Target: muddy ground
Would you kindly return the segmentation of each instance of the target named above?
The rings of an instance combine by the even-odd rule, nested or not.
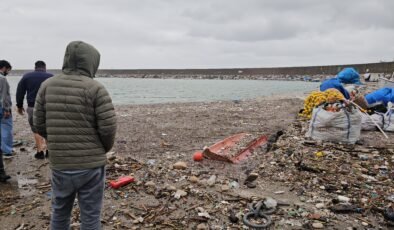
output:
[[[302,100],[295,98],[262,98],[254,100],[222,102],[120,106],[116,108],[118,119],[118,132],[115,145],[109,156],[107,171],[107,181],[123,175],[133,175],[136,181],[117,190],[106,187],[102,219],[103,229],[246,229],[241,217],[250,210],[248,204],[271,197],[278,202],[278,209],[272,216],[272,229],[310,229],[314,228],[337,229],[390,229],[389,223],[383,217],[384,209],[393,204],[394,194],[392,183],[393,135],[389,133],[390,139],[386,140],[377,132],[362,132],[363,144],[348,146],[309,142],[304,139],[307,122],[297,119],[297,112],[302,108]],[[23,140],[23,145],[15,147],[15,157],[5,160],[7,172],[13,177],[8,184],[0,184],[0,217],[1,229],[48,229],[50,217],[50,170],[47,160],[34,160],[33,140],[25,118],[14,114],[15,140]],[[192,154],[222,139],[234,134],[245,132],[255,135],[272,135],[278,131],[285,132],[267,153],[267,146],[256,149],[252,156],[238,164],[234,164],[206,159],[200,162],[193,161]],[[339,214],[329,209],[337,204],[338,194],[350,199],[349,203],[363,209]],[[72,222],[74,227],[79,228],[78,205],[74,206]],[[255,173],[258,177],[253,183],[245,184],[245,180],[250,173]],[[174,164],[179,161],[186,163],[179,169],[174,169]],[[380,176],[381,166],[389,173]],[[230,213],[235,217],[233,224],[229,219]],[[322,155],[315,154],[323,151]]]

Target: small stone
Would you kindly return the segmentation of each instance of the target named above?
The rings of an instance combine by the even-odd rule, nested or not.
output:
[[[207,179],[203,179],[199,180],[198,184],[205,186],[207,185]]]
[[[213,186],[216,182],[216,175],[212,175],[207,181],[208,186]]]
[[[248,188],[255,188],[257,185],[255,181],[253,182],[247,182],[246,185]]]
[[[166,188],[168,191],[175,191],[178,189],[176,187],[171,185],[167,185]]]
[[[363,161],[367,161],[369,159],[368,155],[359,155],[359,159]]]
[[[368,226],[369,224],[365,222],[361,222],[362,225],[364,226]]]
[[[319,222],[316,222],[312,224],[312,227],[315,229],[323,229],[324,227],[324,225],[323,224]]]
[[[174,170],[175,169],[183,170],[187,168],[187,164],[186,162],[178,161],[180,162],[176,162],[173,166]]]
[[[337,197],[340,202],[343,202],[348,203],[351,199],[347,197],[339,195],[338,197]]]
[[[265,204],[266,208],[270,209],[271,208],[275,208],[277,205],[277,201],[274,199],[270,197],[267,197],[264,202],[264,206]]]
[[[207,225],[204,223],[200,223],[202,224],[197,225],[197,230],[205,230],[209,229]]]
[[[221,187],[221,191],[228,191],[230,189],[228,185],[222,185]]]
[[[326,206],[325,205],[324,203],[319,203],[315,205],[317,207],[315,208],[322,209]]]
[[[149,181],[145,183],[145,186],[150,187],[155,187],[156,185],[153,181]]]
[[[319,220],[321,217],[321,215],[317,213],[312,213],[314,214],[310,214],[309,213],[308,218],[314,220]]]
[[[325,190],[325,186],[321,186],[319,187],[321,190]]]
[[[254,181],[258,178],[258,174],[253,172],[254,173],[250,173],[245,180],[244,184],[249,183]]]
[[[234,181],[233,181],[229,183],[229,187],[234,189],[238,189],[239,187],[239,186],[238,182]]]
[[[190,182],[193,183],[198,183],[199,182],[199,178],[195,176],[190,176],[189,179]]]
[[[174,193],[174,198],[179,199],[182,197],[187,195],[187,192],[186,192],[182,190],[177,190],[175,194]]]
[[[367,203],[369,199],[367,198],[361,198],[361,202],[363,203]]]

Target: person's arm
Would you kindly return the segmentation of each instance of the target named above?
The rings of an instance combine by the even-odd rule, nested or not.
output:
[[[46,86],[42,85],[39,90],[37,94],[33,115],[33,124],[34,126],[37,130],[38,134],[45,138],[47,138],[46,125],[46,113],[45,104],[46,104],[45,100],[45,96]]]
[[[107,152],[112,148],[115,141],[115,137],[117,128],[116,120],[116,116],[113,104],[108,92],[103,86],[100,86],[96,94],[96,98],[94,102],[94,109],[96,118],[98,133],[105,150]]]
[[[16,96],[16,106],[19,108],[23,108],[23,103],[26,92],[26,84],[25,77],[23,77],[19,82],[17,87]]]
[[[10,116],[11,110],[11,99],[9,91],[9,85],[7,81],[7,79],[2,77],[1,80],[0,84],[1,94],[2,103],[3,115],[4,118],[8,118]]]

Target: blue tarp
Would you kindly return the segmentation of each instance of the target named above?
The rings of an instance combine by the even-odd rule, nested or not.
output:
[[[377,90],[366,95],[365,94],[365,98],[370,106],[378,105],[379,104],[384,104],[386,107],[389,101],[390,102],[394,103],[394,93],[393,88],[382,88],[378,90]]]
[[[337,74],[337,77],[341,83],[348,84],[362,84],[360,81],[360,77],[359,73],[353,68],[349,67],[347,68],[345,68]]]
[[[323,81],[321,85],[320,86],[320,91],[324,91],[331,88],[334,88],[338,90],[343,94],[346,99],[350,99],[350,96],[348,92],[343,86],[339,80],[338,78],[333,78]]]

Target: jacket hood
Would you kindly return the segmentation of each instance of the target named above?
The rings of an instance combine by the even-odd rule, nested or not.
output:
[[[94,78],[98,68],[100,61],[100,53],[91,45],[81,41],[74,41],[69,43],[66,49],[62,70],[64,74],[71,75],[82,75]]]

